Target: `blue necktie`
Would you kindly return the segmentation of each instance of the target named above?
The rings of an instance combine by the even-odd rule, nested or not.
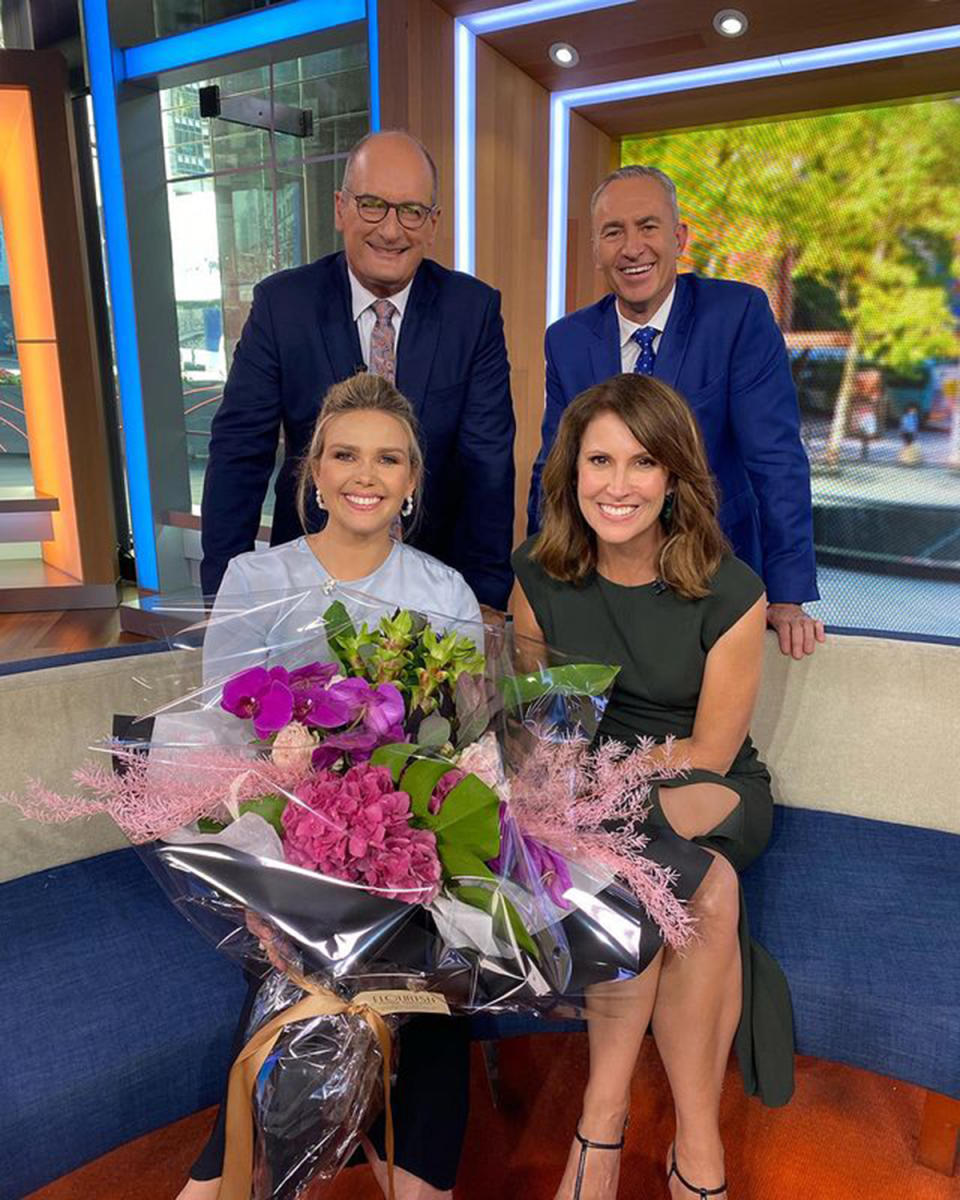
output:
[[[634,368],[634,373],[648,375],[652,375],[654,366],[655,356],[653,348],[653,341],[658,335],[660,331],[652,326],[646,326],[634,331],[631,338],[640,346],[640,353]]]

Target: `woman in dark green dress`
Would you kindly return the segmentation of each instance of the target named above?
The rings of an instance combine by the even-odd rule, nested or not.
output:
[[[731,553],[716,522],[716,497],[695,418],[674,391],[647,375],[620,375],[579,395],[565,412],[543,475],[543,529],[514,552],[516,631],[540,637],[558,649],[622,667],[599,734],[631,744],[641,737],[674,738],[674,754],[689,765],[684,775],[655,785],[645,831],[652,837],[646,853],[677,870],[676,893],[688,900],[698,921],[697,940],[680,953],[666,947],[638,979],[593,988],[587,998],[591,1064],[581,1115],[557,1200],[615,1200],[631,1078],[643,1035],[651,1024],[676,1105],[676,1136],[666,1156],[670,1197],[727,1197],[718,1114],[722,1083],[734,1038],[747,1091],[774,1106],[788,1101],[793,1087],[792,1015],[786,982],[776,963],[749,937],[738,874],[763,851],[770,834],[773,804],[770,777],[747,734],[761,676],[765,623],[764,583]]]

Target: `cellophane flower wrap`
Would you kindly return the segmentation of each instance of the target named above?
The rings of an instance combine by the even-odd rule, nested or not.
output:
[[[578,1001],[589,984],[632,977],[645,968],[664,941],[680,947],[691,927],[668,872],[645,858],[642,825],[651,781],[679,768],[651,766],[648,745],[632,750],[595,741],[617,668],[575,661],[513,636],[508,625],[405,610],[393,601],[334,585],[303,592],[249,596],[201,615],[171,640],[183,694],[157,709],[145,694],[142,714],[120,723],[124,734],[104,742],[102,765],[77,768],[78,795],[58,796],[37,785],[15,801],[29,816],[60,821],[107,810],[135,844],[173,903],[222,951],[263,977],[247,1036],[272,1039],[237,1087],[254,1125],[253,1149],[238,1154],[254,1199],[299,1197],[314,1178],[329,1179],[345,1164],[382,1103],[392,1063],[389,1036],[410,1013],[527,1011],[547,1014]],[[227,1174],[235,1170],[238,1153],[228,1139]]]

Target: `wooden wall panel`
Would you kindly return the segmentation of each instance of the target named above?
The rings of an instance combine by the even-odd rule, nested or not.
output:
[[[566,298],[568,312],[592,303],[599,299],[606,291],[602,277],[595,267],[591,242],[589,203],[594,189],[605,176],[619,165],[620,143],[573,111],[570,117],[570,131],[567,263]]]
[[[442,215],[431,257],[445,266],[452,267],[454,256],[454,19],[430,0],[381,0],[378,6],[380,43],[381,123],[383,128],[407,129],[422,140],[437,163],[439,175],[439,192]]]
[[[531,467],[539,447],[544,393],[543,337],[545,324],[549,101],[546,91],[487,45],[477,41],[477,234],[476,275],[501,291],[517,429],[515,456],[517,471],[516,506],[516,541],[523,539]]]

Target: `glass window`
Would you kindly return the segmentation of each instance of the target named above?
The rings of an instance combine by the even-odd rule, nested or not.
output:
[[[0,488],[28,488],[33,486],[33,478],[31,473],[20,371],[13,320],[8,259],[5,251],[2,220],[0,218]]]
[[[960,631],[960,185],[953,148],[960,143],[960,102],[953,98],[625,141],[623,163],[654,163],[674,178],[690,236],[681,269],[754,283],[766,291],[787,343],[800,404],[803,436],[811,460],[815,534],[822,601],[809,607],[834,626],[957,637]]]
[[[111,26],[117,45],[129,46],[184,32],[280,3],[284,0],[108,0]]]
[[[350,147],[369,130],[367,48],[363,40],[328,49],[313,55],[168,89],[160,93],[185,424],[193,511],[198,513],[211,423],[222,395],[233,352],[247,316],[256,282],[278,270],[303,265],[339,247],[333,219],[333,197]],[[216,84],[222,99],[242,96],[309,111],[313,125],[309,136],[301,137],[200,115],[200,88]],[[269,524],[273,492],[267,496],[264,519]]]

